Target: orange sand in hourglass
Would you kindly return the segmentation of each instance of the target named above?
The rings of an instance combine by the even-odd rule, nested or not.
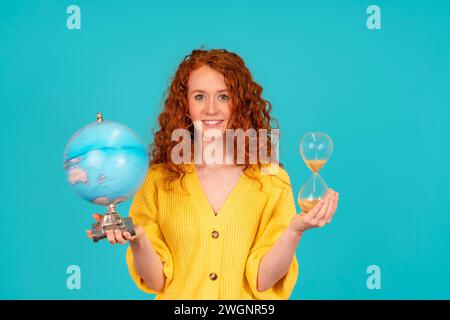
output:
[[[315,173],[319,173],[317,172],[325,165],[326,161],[327,160],[306,160],[305,162],[310,169]]]
[[[304,213],[305,211],[305,213],[312,209],[320,200],[321,199],[306,200],[308,199],[299,199],[298,201],[301,208]]]

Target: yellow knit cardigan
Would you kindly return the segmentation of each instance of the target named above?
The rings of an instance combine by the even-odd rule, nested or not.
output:
[[[144,183],[133,199],[130,209],[130,214],[135,224],[143,226],[150,241],[163,262],[163,270],[165,277],[165,286],[162,292],[157,292],[149,288],[135,271],[132,249],[128,248],[126,255],[126,260],[130,274],[139,289],[151,294],[156,294],[156,300],[167,299],[203,299],[207,300],[236,299],[288,299],[295,285],[298,275],[298,263],[295,255],[286,275],[272,287],[260,293],[257,289],[257,280],[259,265],[263,256],[267,253],[286,228],[296,211],[292,188],[288,174],[281,167],[271,175],[251,167],[261,184],[243,174],[216,215],[210,205],[202,188],[194,164],[186,165],[192,170],[183,178],[184,191],[178,182],[172,190],[164,190],[165,169],[163,165],[159,164],[150,167]]]

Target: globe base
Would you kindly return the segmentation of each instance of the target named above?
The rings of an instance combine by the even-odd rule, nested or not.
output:
[[[120,217],[117,212],[109,212],[104,215],[102,220],[92,225],[92,229],[93,241],[97,242],[105,238],[106,238],[106,231],[113,230],[117,229],[123,232],[129,232],[133,237],[135,234],[135,230],[131,216],[124,219]]]

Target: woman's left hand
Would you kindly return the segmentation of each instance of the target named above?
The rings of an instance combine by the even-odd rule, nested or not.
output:
[[[321,227],[331,222],[332,219],[337,207],[339,198],[339,194],[330,188],[327,193],[325,197],[321,200],[310,210],[306,213],[296,214],[292,219],[288,227],[293,231],[300,234],[309,229]]]

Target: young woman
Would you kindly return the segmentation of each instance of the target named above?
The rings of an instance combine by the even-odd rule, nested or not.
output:
[[[297,280],[298,268],[295,251],[304,232],[309,229],[323,226],[331,221],[338,203],[338,194],[330,189],[326,197],[307,213],[297,214],[289,176],[281,166],[266,166],[259,156],[253,164],[251,151],[244,138],[244,162],[239,164],[236,152],[240,146],[216,148],[214,153],[233,160],[210,162],[202,152],[198,158],[194,149],[207,150],[216,140],[206,133],[211,131],[224,137],[229,129],[255,130],[257,134],[268,136],[268,147],[258,143],[256,152],[263,148],[271,155],[270,122],[271,103],[262,98],[262,88],[253,79],[243,60],[236,54],[223,50],[195,50],[180,63],[172,82],[159,121],[160,129],[155,135],[150,166],[145,182],[133,199],[130,210],[136,229],[136,236],[118,230],[107,233],[110,244],[130,242],[126,258],[130,274],[139,288],[146,292],[157,294],[156,299],[288,299]],[[180,128],[189,134],[181,139],[190,149],[179,152],[179,141],[173,141],[173,133]],[[93,214],[96,220],[102,219],[100,214]],[[180,162],[180,156],[187,161]]]

